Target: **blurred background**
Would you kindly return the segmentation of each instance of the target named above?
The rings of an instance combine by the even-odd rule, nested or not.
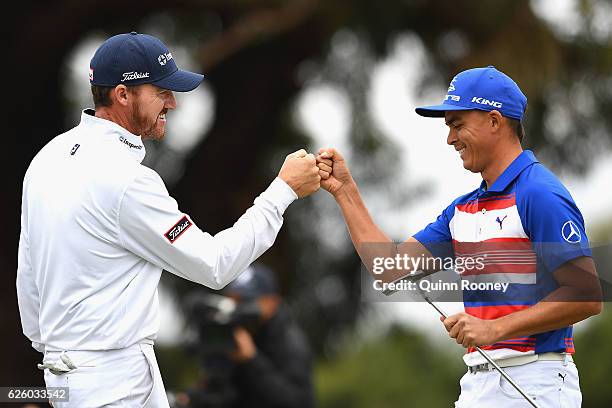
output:
[[[179,67],[206,74],[204,84],[191,93],[177,95],[179,108],[168,115],[167,136],[161,143],[148,143],[145,164],[157,170],[182,209],[204,230],[213,234],[232,225],[276,175],[286,154],[303,147],[311,151],[333,145],[345,154],[375,220],[395,241],[402,241],[434,219],[453,198],[479,186],[480,176],[466,172],[455,152],[445,144],[447,130],[442,120],[420,118],[413,112],[416,105],[440,102],[452,77],[461,70],[491,64],[512,77],[528,97],[525,145],[563,179],[582,211],[592,243],[607,243],[612,235],[612,41],[612,3],[602,0],[459,0],[451,1],[375,0],[191,0],[132,2],[112,0],[21,2],[2,20],[8,45],[4,58],[5,155],[2,164],[6,188],[1,201],[7,233],[0,244],[1,385],[43,385],[42,373],[35,369],[40,357],[21,333],[15,287],[22,177],[31,159],[51,138],[78,124],[81,109],[92,106],[88,78],[90,57],[103,40],[112,35],[133,30],[158,36],[168,45]],[[306,334],[314,355],[314,384],[317,407],[357,407],[450,406],[459,393],[463,349],[449,340],[435,312],[420,303],[362,303],[359,282],[360,262],[354,251],[341,216],[331,197],[324,191],[290,206],[284,224],[275,245],[260,260],[278,273],[280,291]],[[201,376],[201,367],[185,347],[190,331],[183,300],[197,286],[165,272],[160,288],[162,319],[156,350],[167,390],[185,390]],[[585,407],[611,406],[612,390],[608,385],[612,369],[612,313],[606,312],[576,326],[576,347]],[[448,312],[460,310],[462,305],[445,304]]]

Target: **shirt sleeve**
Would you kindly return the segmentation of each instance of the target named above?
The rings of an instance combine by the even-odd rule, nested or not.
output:
[[[39,352],[44,353],[44,345],[42,344],[39,323],[40,299],[38,288],[35,281],[31,263],[30,252],[24,221],[25,218],[22,211],[21,222],[21,228],[18,252],[18,263],[16,284],[17,292],[18,304],[23,332],[25,336],[32,341],[32,347]]]
[[[176,275],[214,289],[220,289],[230,282],[273,244],[282,225],[284,211],[298,196],[281,178],[276,178],[266,190],[254,200],[254,205],[247,210],[233,226],[213,236],[201,230],[190,217],[179,210],[177,202],[168,194],[163,182],[157,173],[150,170],[134,180],[127,188],[120,205],[119,216],[119,234],[123,246],[127,249],[148,261]]]
[[[453,216],[455,206],[453,202],[432,222],[423,229],[415,234],[414,238],[427,248],[430,253],[434,256],[443,258],[453,256],[452,243],[452,237],[450,229],[450,223]]]
[[[557,185],[542,184],[544,185],[533,185],[524,191],[519,200],[519,210],[524,229],[531,241],[538,258],[549,271],[554,271],[564,263],[578,257],[592,255],[585,229],[583,216],[570,195],[562,186]]]

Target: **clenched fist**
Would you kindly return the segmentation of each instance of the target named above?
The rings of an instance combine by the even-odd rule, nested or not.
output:
[[[323,148],[319,150],[317,158],[317,165],[320,169],[322,178],[321,185],[323,188],[335,196],[342,190],[342,188],[350,184],[354,184],[354,181],[343,157],[335,148]]]
[[[292,188],[299,198],[305,197],[317,191],[320,187],[321,176],[315,158],[313,154],[307,154],[306,150],[302,150],[289,154],[286,158],[281,168],[278,176]]]
[[[463,312],[445,318],[443,317],[440,318],[451,338],[454,338],[457,343],[463,345],[465,348],[486,345],[490,345],[500,340],[498,332],[493,320],[483,320]]]

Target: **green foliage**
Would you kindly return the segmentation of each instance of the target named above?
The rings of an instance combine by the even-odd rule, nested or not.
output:
[[[610,406],[612,399],[612,387],[610,387],[610,378],[612,378],[612,348],[610,344],[612,337],[612,312],[603,312],[600,316],[590,318],[593,320],[587,328],[575,336],[576,350],[575,361],[579,371],[580,383],[583,395],[583,408],[597,408]]]
[[[579,0],[581,16],[576,35],[563,36],[534,13],[528,0],[479,0],[433,1],[412,0],[294,1],[248,1],[244,0],[173,2],[150,0],[145,11],[137,3],[125,2],[118,14],[116,1],[77,2],[64,0],[50,5],[45,2],[18,2],[6,23],[9,43],[7,60],[19,62],[19,77],[37,80],[8,82],[10,124],[6,135],[5,190],[19,192],[25,168],[37,151],[52,137],[66,130],[65,80],[61,72],[74,45],[94,32],[110,34],[154,27],[163,38],[194,51],[194,57],[215,97],[215,119],[204,140],[186,159],[183,178],[170,190],[182,208],[211,234],[230,226],[267,184],[282,162],[282,155],[309,143],[308,137],[296,129],[288,112],[293,101],[311,84],[324,83],[338,88],[351,106],[349,145],[355,164],[353,171],[362,186],[372,185],[392,206],[409,205],[409,198],[423,200],[418,185],[401,186],[396,173],[402,157],[372,119],[368,100],[372,74],[401,34],[415,34],[426,49],[427,63],[422,69],[419,87],[440,89],[461,69],[493,64],[515,78],[530,99],[526,125],[528,146],[537,150],[539,159],[558,170],[584,170],[610,147],[612,123],[612,41],[597,35],[591,24],[605,0]],[[332,347],[338,331],[353,326],[367,305],[359,300],[359,261],[351,247],[325,245],[318,232],[341,232],[332,239],[349,242],[343,224],[334,224],[335,206],[315,206],[316,199],[294,204],[274,248],[266,254],[266,262],[277,268],[318,354]],[[347,357],[321,365],[319,385],[323,406],[448,406],[457,396],[461,361],[430,347],[420,336],[396,331],[378,343],[368,345]],[[14,286],[17,244],[14,234],[5,234],[3,270],[12,272],[2,286],[4,347],[16,357],[0,373],[3,383],[31,384],[40,380],[35,358],[20,332]],[[581,371],[586,402],[592,406],[606,406],[607,361],[612,349],[605,342],[612,327],[607,315],[577,341]],[[181,369],[189,365],[170,350],[156,348],[168,386],[183,383]],[[19,231],[19,194],[11,193],[11,199],[4,200],[8,231]],[[184,294],[194,284],[184,281],[174,286]],[[179,282],[164,273],[163,283]],[[326,287],[333,296],[320,296]]]
[[[459,380],[465,370],[460,354],[462,349],[458,346],[442,349],[436,344],[432,344],[422,335],[396,327],[381,339],[364,345],[343,355],[335,360],[321,363],[316,367],[315,376],[319,407],[324,408],[368,408],[383,407],[387,408],[413,406],[418,407],[434,407],[451,406],[459,394]]]
[[[394,328],[383,338],[348,351],[335,360],[322,362],[316,366],[315,377],[319,408],[364,408],[383,407],[388,408],[412,406],[419,407],[450,407],[459,395],[459,380],[465,369],[460,357],[461,349],[450,344],[443,349],[437,344],[432,344],[422,335],[399,328]],[[612,389],[609,385],[609,380],[612,376],[612,349],[609,344],[612,337],[612,312],[605,312],[591,319],[589,326],[575,335],[577,352],[574,358],[578,367],[583,398],[583,408],[598,408],[610,406],[612,399]]]
[[[192,355],[188,355],[182,347],[171,347],[156,345],[155,352],[158,363],[166,390],[177,391],[183,391],[194,385],[198,381],[201,376],[200,367],[196,358]]]

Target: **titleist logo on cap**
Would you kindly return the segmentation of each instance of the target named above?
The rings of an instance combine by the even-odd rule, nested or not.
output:
[[[178,92],[185,92],[195,89],[203,80],[203,75],[179,69],[174,60],[175,58],[164,43],[159,39],[151,35],[134,32],[115,35],[105,40],[95,52],[90,62],[89,67],[96,72],[90,71],[89,79],[92,85],[104,87],[113,87],[120,85],[154,84],[160,88]]]
[[[138,79],[145,78],[149,78],[150,75],[149,72],[145,72],[141,73],[142,72],[137,72],[131,71],[133,72],[126,72],[122,74],[123,76],[123,80],[122,78],[121,82]]]

